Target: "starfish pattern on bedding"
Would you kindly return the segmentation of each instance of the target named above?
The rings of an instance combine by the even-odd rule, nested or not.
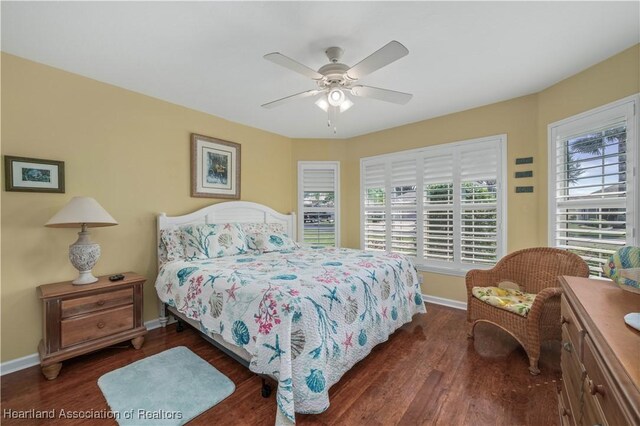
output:
[[[235,282],[234,282],[231,288],[227,289],[225,289],[225,291],[228,295],[228,297],[227,301],[231,300],[232,299],[235,301],[237,301],[236,296],[236,294],[235,294],[238,289],[238,288]]]

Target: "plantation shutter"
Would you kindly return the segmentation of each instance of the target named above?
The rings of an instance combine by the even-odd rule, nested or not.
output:
[[[306,163],[302,161],[299,170],[299,178],[302,203],[300,210],[302,218],[302,241],[310,244],[324,246],[335,246],[337,242],[337,217],[336,202],[338,182],[337,165],[332,162]]]
[[[478,149],[470,148],[461,151],[459,163],[460,171],[459,193],[460,207],[460,258],[463,263],[480,264],[494,264],[497,260],[498,238],[498,221],[497,188],[499,157],[499,151],[495,149]]]
[[[361,160],[361,244],[363,249],[394,252],[410,256],[425,270],[462,272],[469,269],[493,265],[503,252],[501,221],[504,207],[504,197],[501,188],[504,164],[503,147],[507,137],[500,135],[475,140],[423,148],[418,150],[384,155]]]
[[[567,249],[581,256],[588,264],[592,276],[602,276],[602,266],[613,253],[632,239],[629,231],[627,213],[627,203],[628,191],[632,185],[628,178],[627,167],[627,125],[625,117],[619,117],[603,125],[566,135],[558,135],[555,144],[555,210],[554,243],[556,247]]]
[[[453,184],[453,153],[430,156],[424,159],[423,175],[424,181],[424,197],[423,201],[424,229],[423,245],[425,259],[450,262],[454,260],[454,207]]]
[[[404,254],[415,257],[417,253],[417,208],[416,185],[417,180],[416,169],[416,158],[393,161],[391,164],[391,171],[390,175],[391,185],[390,199],[391,221],[390,227],[391,251]]]
[[[363,170],[363,186],[364,192],[363,196],[364,206],[364,249],[369,250],[382,251],[386,250],[386,189],[385,180],[386,168],[385,163],[379,163],[366,165]]]

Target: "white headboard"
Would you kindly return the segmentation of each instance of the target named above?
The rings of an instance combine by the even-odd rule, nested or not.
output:
[[[192,224],[240,223],[278,223],[284,225],[286,233],[295,241],[296,239],[296,224],[295,213],[286,214],[282,214],[269,207],[257,203],[242,201],[231,201],[214,204],[188,214],[180,216],[167,216],[164,212],[158,215],[157,225],[158,241],[160,237],[160,231],[163,229]]]

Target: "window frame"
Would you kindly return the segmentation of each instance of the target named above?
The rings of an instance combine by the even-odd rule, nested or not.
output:
[[[632,227],[627,234],[626,245],[640,245],[638,230],[640,226],[640,183],[638,177],[638,164],[640,153],[640,118],[638,112],[638,105],[640,101],[640,94],[635,94],[555,122],[548,125],[547,152],[548,158],[547,177],[548,189],[547,243],[551,247],[555,247],[558,236],[556,216],[558,211],[557,188],[557,180],[558,166],[556,153],[558,140],[583,132],[592,131],[620,117],[626,117],[626,131],[627,135],[626,152],[626,208],[627,227]],[[615,202],[607,200],[600,203],[596,203],[593,207],[604,206]],[[582,208],[576,202],[576,208]],[[591,201],[585,201],[586,206]]]
[[[323,170],[332,169],[334,172],[334,209],[335,227],[335,247],[340,248],[340,161],[298,161],[298,189],[297,193],[298,197],[298,229],[297,238],[298,242],[304,242],[304,183],[303,176],[304,170]]]
[[[391,164],[395,161],[400,161],[407,158],[420,158],[416,163],[416,179],[417,209],[418,213],[416,220],[417,253],[421,254],[422,258],[410,256],[418,270],[456,276],[464,276],[470,269],[491,269],[495,264],[463,263],[460,258],[451,262],[430,260],[424,259],[424,214],[426,210],[424,202],[424,158],[430,155],[434,156],[453,153],[454,157],[452,172],[454,188],[459,188],[461,181],[461,171],[459,161],[459,154],[466,148],[473,148],[480,144],[496,144],[495,148],[499,151],[497,156],[498,166],[496,172],[496,194],[498,198],[496,205],[496,238],[497,242],[496,255],[498,260],[506,254],[507,231],[507,134],[500,134],[485,137],[440,144],[368,157],[360,158],[360,248],[365,250],[365,178],[364,171],[367,163],[377,163],[384,162],[385,168],[385,194],[389,195]],[[461,238],[462,209],[458,190],[454,190],[453,210],[454,214],[454,245],[460,247],[462,243]],[[390,233],[386,231],[386,252],[389,252],[390,242]],[[385,200],[386,217],[391,214],[390,203]],[[458,249],[456,254],[461,255]]]

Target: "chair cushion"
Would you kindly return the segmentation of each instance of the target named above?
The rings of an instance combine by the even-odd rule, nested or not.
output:
[[[513,289],[494,287],[473,287],[472,292],[473,296],[482,301],[495,307],[509,311],[524,317],[527,316],[530,310],[536,296],[535,294],[526,293]]]

